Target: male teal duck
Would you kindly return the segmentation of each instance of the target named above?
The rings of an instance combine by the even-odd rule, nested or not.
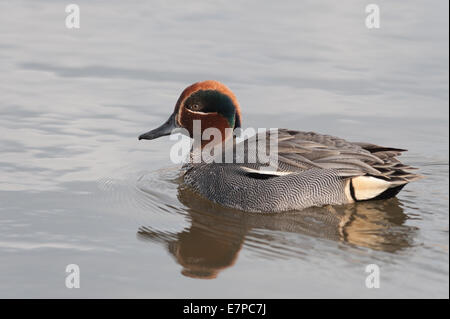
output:
[[[252,147],[249,139],[238,143],[235,134],[229,134],[230,129],[237,129],[241,127],[241,115],[239,103],[231,90],[218,81],[206,81],[193,84],[184,90],[176,103],[174,112],[162,126],[139,136],[139,140],[144,139],[150,140],[170,134],[175,128],[184,128],[194,140],[194,120],[199,120],[202,134],[207,128],[215,128],[219,130],[222,138],[219,143],[222,150],[243,145],[244,159],[235,151],[231,162],[205,160],[199,161],[192,161],[184,166],[184,183],[196,192],[207,199],[224,206],[250,212],[277,212],[302,209],[315,206],[348,204],[360,201],[386,199],[395,196],[408,183],[422,177],[409,171],[415,168],[402,164],[397,158],[405,149],[386,147],[368,143],[353,143],[334,136],[278,128],[276,138],[277,145],[276,162],[268,164],[251,154]],[[272,141],[269,132],[257,134],[252,139],[268,144]],[[202,139],[201,148],[206,146]],[[223,159],[223,153],[219,153],[219,157]]]

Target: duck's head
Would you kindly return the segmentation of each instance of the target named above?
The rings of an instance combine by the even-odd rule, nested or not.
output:
[[[180,96],[175,106],[174,111],[167,121],[159,127],[139,136],[139,140],[144,139],[151,140],[163,136],[170,135],[173,130],[177,128],[183,128],[187,130],[192,138],[193,136],[194,120],[199,120],[201,125],[201,135],[206,128],[216,128],[220,130],[223,140],[225,137],[227,128],[235,129],[241,127],[241,117],[239,104],[235,96],[229,88],[217,81],[208,80],[210,81],[198,82],[186,88]]]

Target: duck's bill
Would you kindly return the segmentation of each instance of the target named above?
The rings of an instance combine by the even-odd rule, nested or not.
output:
[[[139,140],[145,139],[150,140],[158,138],[158,137],[170,135],[173,130],[177,128],[178,128],[175,117],[175,113],[173,113],[166,122],[159,127],[143,134],[139,136]]]

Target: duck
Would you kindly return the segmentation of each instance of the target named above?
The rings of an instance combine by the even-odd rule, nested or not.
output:
[[[218,81],[208,80],[195,83],[184,89],[177,101],[173,112],[162,125],[139,136],[138,140],[151,140],[168,135],[180,129],[184,130],[197,147],[191,148],[189,161],[183,165],[182,174],[183,184],[199,195],[218,205],[251,213],[271,213],[301,210],[311,207],[331,205],[343,205],[372,200],[385,200],[396,196],[408,183],[423,177],[413,172],[416,168],[404,164],[397,158],[406,150],[401,148],[385,147],[370,143],[351,142],[341,138],[325,134],[278,128],[256,133],[252,136],[242,136],[242,118],[240,106],[234,93],[225,85]],[[218,132],[219,138],[210,139],[204,139],[205,132]],[[194,149],[203,153],[207,148],[209,156],[194,156]],[[263,153],[267,155],[267,149],[270,149],[270,156],[258,156]],[[257,154],[260,145],[267,147]],[[225,159],[230,150],[232,155],[226,160]]]

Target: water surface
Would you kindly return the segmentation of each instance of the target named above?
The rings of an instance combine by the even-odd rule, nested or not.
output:
[[[288,297],[448,297],[449,274],[448,157],[448,3],[441,1],[378,2],[381,9],[381,29],[369,30],[364,25],[364,2],[296,1],[265,3],[250,1],[233,4],[228,1],[192,1],[188,4],[171,1],[77,1],[81,9],[81,29],[65,29],[65,1],[42,1],[0,1],[0,297]],[[401,160],[418,168],[426,178],[408,186],[395,199],[269,215],[251,214],[221,208],[198,197],[179,183],[179,167],[169,161],[170,140],[166,137],[150,142],[137,142],[138,135],[162,123],[169,116],[182,89],[193,82],[207,79],[221,80],[235,92],[242,106],[244,127],[275,127],[317,131],[359,141],[409,149]],[[65,266],[74,263],[81,267],[81,289],[65,288]],[[381,272],[381,288],[367,290],[365,266],[377,263]]]

